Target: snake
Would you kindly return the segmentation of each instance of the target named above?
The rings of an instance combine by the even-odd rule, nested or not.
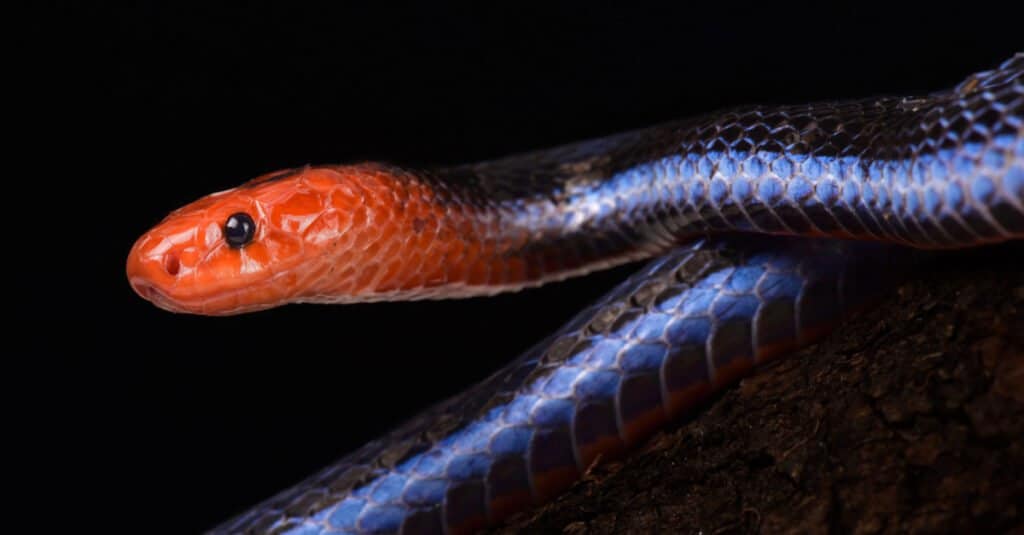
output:
[[[232,189],[208,195],[173,212],[134,242],[125,266],[130,286],[141,296],[167,311],[215,316],[251,312],[290,303],[348,303],[483,296],[523,289],[642,259],[651,262],[550,336],[466,391],[436,405],[301,482],[212,529],[209,533],[368,534],[472,533],[558,496],[596,463],[621,457],[669,423],[693,414],[711,396],[780,357],[823,337],[849,315],[869,306],[939,250],[1024,239],[1024,54],[1019,52],[996,68],[971,75],[952,88],[912,97],[879,97],[798,105],[741,107],[558,147],[473,164],[417,168],[377,162],[305,166],[266,174]]]

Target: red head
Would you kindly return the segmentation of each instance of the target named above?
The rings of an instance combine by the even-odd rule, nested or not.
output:
[[[444,254],[441,226],[448,226],[453,220],[439,208],[428,186],[407,177],[395,177],[395,171],[379,166],[317,167],[266,175],[234,189],[209,195],[173,212],[136,242],[127,260],[127,277],[137,293],[160,307],[177,312],[223,315],[259,310],[290,302],[332,302],[377,300],[413,292],[420,294],[441,267],[431,260]]]

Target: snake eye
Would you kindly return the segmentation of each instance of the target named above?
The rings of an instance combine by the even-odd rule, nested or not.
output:
[[[238,212],[228,217],[223,229],[225,238],[229,246],[233,248],[241,248],[248,244],[253,240],[256,229],[256,225],[251,216],[243,212]]]

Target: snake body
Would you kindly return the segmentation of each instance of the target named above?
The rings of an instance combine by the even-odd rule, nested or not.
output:
[[[128,259],[128,276],[138,293],[169,310],[213,314],[239,313],[291,302],[344,302],[482,295],[534,285],[641,258],[658,257],[556,333],[468,391],[438,405],[317,474],[214,529],[212,533],[468,533],[559,494],[596,461],[621,454],[758,365],[823,336],[845,315],[864,307],[923,257],[920,249],[957,248],[1024,238],[1024,56],[1020,53],[997,68],[970,76],[955,88],[925,96],[734,110],[525,155],[451,168],[416,170],[382,164],[307,167],[268,175],[179,209],[138,241]],[[241,211],[252,215],[254,230],[229,247],[224,243],[230,220]]]

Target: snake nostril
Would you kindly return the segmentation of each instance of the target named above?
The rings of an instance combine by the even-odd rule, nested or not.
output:
[[[172,276],[176,276],[180,269],[180,262],[178,256],[172,252],[168,252],[170,253],[165,254],[163,260],[163,266],[166,272]]]

